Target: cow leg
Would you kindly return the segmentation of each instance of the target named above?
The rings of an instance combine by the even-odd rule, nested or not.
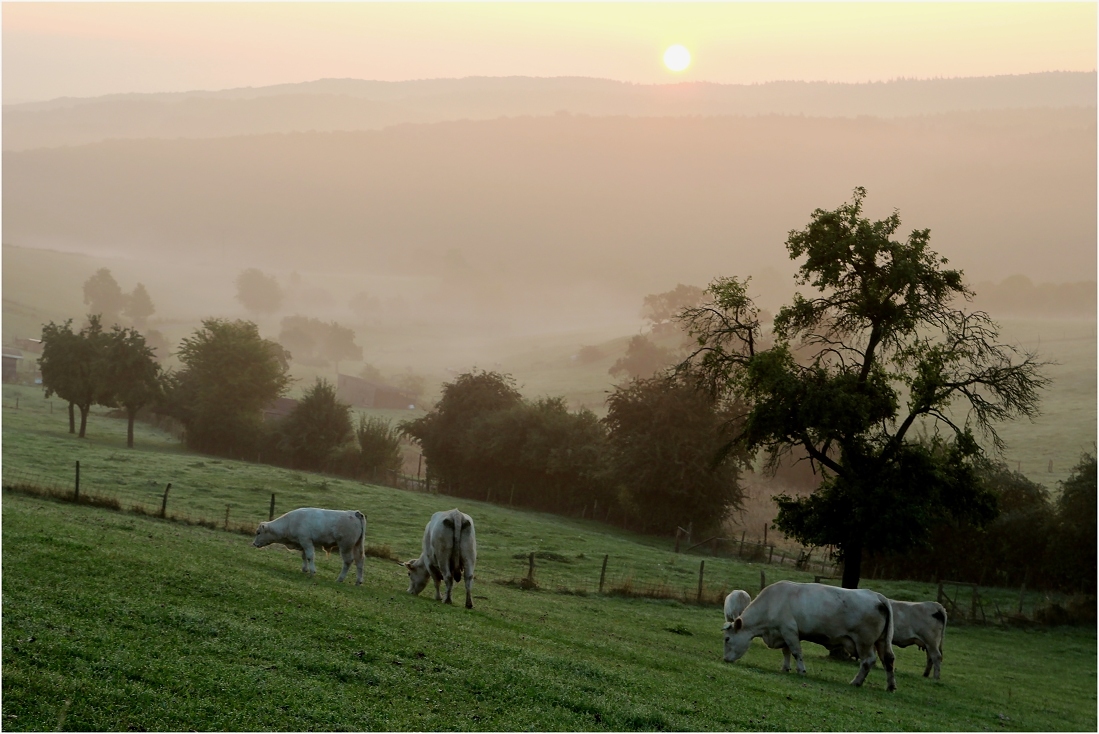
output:
[[[355,559],[357,570],[357,574],[356,585],[361,585],[363,582],[364,569],[365,559],[365,555],[361,555]]]
[[[940,667],[942,658],[941,651],[935,650],[929,646],[926,651],[927,659],[925,670],[922,676],[927,677],[933,672],[934,679],[938,680],[940,675]]]
[[[314,544],[308,540],[302,543],[303,565],[303,571],[312,575],[316,574]]]
[[[856,654],[859,660],[860,664],[859,670],[854,679],[850,680],[850,684],[854,686],[861,686],[877,659],[874,650],[874,645],[861,644],[856,640]]]
[[[473,578],[471,570],[467,568],[464,582],[465,584],[466,596],[465,607],[472,610],[473,606],[471,591]]]
[[[797,672],[802,675],[808,674],[804,664],[802,651],[799,638],[796,630],[787,629],[783,629],[781,634],[785,644],[784,653],[784,671],[789,671],[789,657],[792,653],[797,665]]]
[[[442,581],[442,577],[440,573],[433,568],[431,571],[432,578],[434,582],[435,588],[435,600],[438,601],[442,600],[442,596],[440,592],[440,582]]]
[[[891,692],[896,690],[895,672],[895,656],[890,643],[884,639],[880,639],[874,643],[880,657],[887,675],[887,691]],[[871,666],[873,665],[873,661],[871,661]]]
[[[452,574],[448,570],[444,573],[443,577],[445,584],[445,595],[444,604],[452,604],[452,589],[454,581]]]
[[[349,552],[344,552],[341,548],[341,557],[343,564],[342,570],[337,578],[337,583],[341,583],[344,581],[353,561],[352,554]]]
[[[782,672],[787,673],[791,670],[791,666],[790,662],[791,658],[791,654],[788,647],[784,646],[782,649],[784,660],[782,668]]]

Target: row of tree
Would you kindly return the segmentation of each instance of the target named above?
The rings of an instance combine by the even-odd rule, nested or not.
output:
[[[1060,588],[1096,593],[1096,562],[1097,474],[1096,456],[1089,453],[1082,457],[1067,480],[1061,483],[1059,497],[1052,499],[1047,489],[1001,464],[983,461],[979,478],[995,499],[1000,514],[982,527],[969,522],[939,522],[931,527],[928,544],[904,553],[878,553],[870,556],[870,563],[899,578],[947,579],[982,584],[1005,586],[1024,584],[1036,588]]]
[[[268,462],[308,470],[327,470],[354,476],[377,475],[400,470],[399,433],[384,422],[364,419],[354,430],[349,406],[337,400],[333,386],[320,379],[283,421],[264,421],[264,411],[291,386],[288,368],[289,352],[278,343],[262,338],[254,322],[208,319],[192,335],[182,340],[177,353],[182,368],[164,373],[153,351],[135,328],[116,326],[104,332],[99,315],[90,315],[86,326],[74,333],[71,320],[59,325],[52,322],[42,327],[43,349],[40,364],[47,398],[56,395],[69,402],[70,431],[76,434],[75,411],[80,410],[79,437],[86,437],[87,416],[92,405],[123,408],[128,418],[127,445],[132,448],[134,420],[143,407],[176,420],[184,427],[184,440],[190,448],[206,453],[248,459],[267,458]]]
[[[462,374],[443,386],[441,399],[428,415],[400,424],[404,432],[419,442],[427,463],[429,481],[449,494],[568,514],[589,514],[603,519],[609,515],[642,532],[666,533],[692,522],[699,529],[716,530],[741,501],[743,494],[737,480],[746,456],[728,451],[715,461],[725,435],[723,428],[736,411],[681,380],[669,377],[633,380],[616,388],[608,400],[608,415],[600,421],[589,409],[571,413],[562,398],[523,399],[510,376],[488,371]]]

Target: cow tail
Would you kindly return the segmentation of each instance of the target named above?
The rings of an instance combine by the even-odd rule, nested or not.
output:
[[[455,582],[461,581],[462,575],[461,552],[461,536],[463,519],[461,512],[456,512],[453,524],[454,537],[451,551],[450,564],[451,573]]]
[[[359,550],[358,556],[365,558],[366,532],[366,516],[360,511],[356,511],[356,515],[360,522],[361,530],[358,542]]]

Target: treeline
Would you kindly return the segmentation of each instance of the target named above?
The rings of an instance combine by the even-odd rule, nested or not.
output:
[[[1024,583],[1031,588],[1060,589],[1092,593],[1096,592],[1097,464],[1094,454],[1084,454],[1068,478],[1061,483],[1061,494],[1054,500],[1047,489],[1004,465],[985,461],[979,471],[982,483],[995,496],[998,514],[983,527],[962,523],[940,523],[932,527],[927,545],[903,554],[876,554],[868,559],[871,576],[878,571],[895,578],[945,579],[997,586],[1017,586]]]
[[[608,398],[608,415],[601,420],[588,410],[569,412],[562,398],[523,399],[510,376],[492,372],[465,373],[443,387],[441,399],[428,415],[400,424],[403,431],[421,444],[431,485],[447,494],[553,512],[610,520],[639,531],[666,534],[691,523],[701,531],[716,530],[743,499],[738,477],[748,457],[732,451],[715,463],[734,416],[733,406],[717,403],[704,392],[673,378],[636,379],[615,388]]]

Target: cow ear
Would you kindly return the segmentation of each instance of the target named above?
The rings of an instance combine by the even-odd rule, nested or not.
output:
[[[741,630],[743,626],[742,618],[738,616],[733,623],[733,632],[737,632]]]
[[[724,630],[728,630],[732,627],[732,623],[731,622],[727,622],[723,625],[722,629]]]

